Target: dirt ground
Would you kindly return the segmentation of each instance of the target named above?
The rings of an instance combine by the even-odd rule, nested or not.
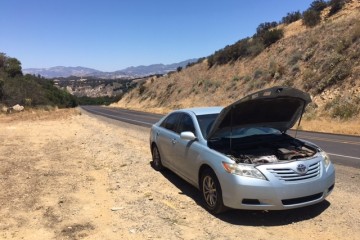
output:
[[[246,211],[234,210],[218,216],[211,215],[202,207],[198,191],[169,171],[161,173],[154,171],[150,165],[151,158],[148,143],[149,129],[122,123],[99,119],[87,114],[59,110],[51,113],[33,113],[29,112],[14,116],[0,116],[0,239],[260,239],[266,240],[297,239],[359,239],[360,233],[360,173],[358,169],[336,165],[337,173],[335,191],[323,203],[302,209],[285,211]]]

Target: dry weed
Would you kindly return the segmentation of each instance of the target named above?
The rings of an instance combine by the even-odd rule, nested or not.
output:
[[[81,114],[80,110],[75,108],[70,108],[72,109],[55,109],[51,110],[37,109],[28,109],[22,112],[14,112],[10,114],[0,114],[0,122],[5,123],[9,122],[24,121],[48,120],[52,120],[67,119],[73,116]]]

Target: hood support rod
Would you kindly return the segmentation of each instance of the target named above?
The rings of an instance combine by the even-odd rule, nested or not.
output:
[[[297,136],[298,129],[300,125],[302,118],[303,115],[305,110],[305,105],[306,107],[305,101],[302,108],[302,111],[299,119],[298,124],[296,129],[294,138],[298,137]]]
[[[231,121],[230,126],[230,154],[232,154],[232,142],[233,126],[233,107],[231,108],[230,121]]]

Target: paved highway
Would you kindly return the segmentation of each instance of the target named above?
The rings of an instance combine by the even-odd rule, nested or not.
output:
[[[311,132],[301,131],[297,131],[297,138],[298,138],[310,141],[318,145],[330,155],[331,159],[334,163],[353,167],[360,168],[360,136],[355,136],[331,134]],[[116,120],[125,122],[150,128],[152,124],[157,122],[163,115],[158,114],[154,114],[130,110],[97,106],[82,106],[83,109],[93,114],[99,115]],[[289,131],[289,135],[295,136],[295,131]]]

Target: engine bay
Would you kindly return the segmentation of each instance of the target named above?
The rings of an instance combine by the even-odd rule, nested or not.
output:
[[[267,138],[269,137],[246,139],[251,141],[247,141],[234,139],[231,147],[228,143],[227,146],[229,146],[224,148],[224,144],[226,141],[222,140],[222,143],[218,143],[214,144],[212,148],[226,155],[238,163],[253,164],[257,164],[276,163],[284,161],[289,161],[293,160],[306,158],[311,157],[316,154],[317,150],[314,148],[299,140],[287,135],[282,136],[276,136],[271,138]]]
[[[265,149],[256,149],[256,151],[242,151],[228,155],[232,159],[238,163],[259,164],[270,163],[274,163],[282,161],[286,161],[305,158],[313,156],[317,152],[309,147],[303,146],[299,148],[292,146],[288,146],[286,147],[282,147],[271,149],[263,148]]]

